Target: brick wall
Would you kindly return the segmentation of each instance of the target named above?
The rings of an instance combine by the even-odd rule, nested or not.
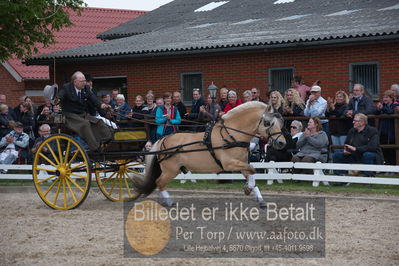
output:
[[[60,85],[77,70],[90,73],[94,76],[127,76],[128,100],[132,104],[136,94],[144,95],[150,88],[160,97],[164,92],[180,89],[180,74],[184,72],[201,72],[203,76],[205,89],[212,81],[219,87],[224,85],[237,89],[240,93],[247,89],[254,87],[261,88],[263,98],[268,84],[268,68],[283,67],[295,67],[295,73],[301,75],[307,84],[311,85],[315,80],[321,80],[322,93],[325,97],[334,95],[335,91],[342,89],[348,90],[349,82],[349,63],[374,61],[379,62],[380,70],[380,88],[381,94],[394,83],[399,83],[399,42],[374,44],[331,47],[322,47],[295,49],[289,49],[274,51],[196,55],[192,56],[157,57],[149,59],[122,60],[116,61],[108,60],[103,62],[89,63],[79,63],[57,66],[57,81]]]
[[[18,106],[20,98],[25,94],[25,86],[24,82],[17,82],[11,74],[0,64],[0,94],[5,94],[7,97],[7,104],[12,107]]]

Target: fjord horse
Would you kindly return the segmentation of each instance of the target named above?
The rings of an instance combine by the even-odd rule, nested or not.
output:
[[[162,197],[167,201],[163,202],[167,205],[173,204],[165,188],[166,184],[177,176],[182,169],[200,173],[217,173],[225,171],[241,172],[247,180],[247,186],[244,190],[248,194],[254,189],[254,185],[248,187],[248,181],[255,173],[255,169],[248,163],[249,144],[251,139],[258,134],[267,138],[271,139],[271,144],[277,149],[281,149],[286,145],[286,141],[281,132],[283,125],[283,121],[280,114],[273,113],[271,107],[261,102],[256,101],[252,101],[236,107],[225,114],[221,118],[213,127],[211,131],[206,133],[211,135],[207,144],[204,140],[204,132],[192,133],[176,133],[165,137],[157,141],[150,151],[156,154],[147,155],[145,162],[145,175],[144,179],[140,178],[136,176],[132,176],[137,192],[148,195],[155,189],[158,188]]]

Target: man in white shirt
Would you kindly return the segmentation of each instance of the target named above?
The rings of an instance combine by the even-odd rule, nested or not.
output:
[[[325,116],[325,112],[327,108],[327,101],[322,97],[321,96],[321,87],[316,85],[312,87],[310,91],[311,95],[309,97],[308,101],[306,102],[306,106],[304,111],[304,115],[311,118],[316,117],[323,117]],[[322,125],[323,127],[323,131],[325,131],[328,135],[328,120],[321,120]]]

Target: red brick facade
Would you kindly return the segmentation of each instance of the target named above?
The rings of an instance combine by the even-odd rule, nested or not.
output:
[[[74,71],[79,70],[90,73],[94,76],[127,76],[128,101],[132,103],[136,94],[145,94],[150,88],[160,97],[163,92],[178,90],[180,86],[180,74],[187,72],[201,72],[203,76],[204,89],[213,81],[219,87],[225,85],[230,88],[235,88],[240,92],[253,87],[261,88],[263,98],[268,86],[268,74],[269,68],[284,67],[295,67],[295,73],[301,75],[307,84],[311,85],[315,80],[321,80],[324,97],[333,95],[337,90],[342,89],[348,91],[349,81],[349,64],[359,62],[378,62],[380,67],[380,94],[389,89],[391,84],[399,82],[399,42],[392,43],[331,47],[320,47],[273,51],[232,53],[166,57],[157,57],[150,59],[138,59],[126,61],[113,61],[90,63],[77,63],[73,65],[57,65],[58,83],[65,77],[69,77]]]
[[[349,46],[327,47],[319,47],[296,49],[284,49],[276,51],[229,53],[166,57],[158,57],[147,59],[122,60],[90,63],[76,62],[75,64],[57,65],[57,81],[60,85],[71,76],[75,70],[91,73],[93,77],[104,76],[127,76],[128,100],[131,104],[137,94],[145,94],[150,88],[160,97],[163,92],[178,90],[180,86],[180,74],[187,72],[202,72],[204,89],[213,81],[219,87],[225,85],[230,88],[235,88],[240,92],[253,87],[261,88],[263,98],[268,84],[268,74],[269,68],[284,67],[295,67],[295,73],[301,75],[307,84],[311,85],[315,80],[322,80],[323,97],[331,96],[339,89],[348,90],[349,82],[349,64],[359,62],[379,62],[380,71],[380,94],[389,89],[391,84],[399,83],[399,42],[389,43]],[[41,88],[50,82],[37,81],[26,82],[26,87],[16,81],[8,72],[1,68],[0,77],[3,81],[7,80],[8,87],[0,88],[1,93],[7,94],[9,103],[15,106],[18,102],[18,98],[24,94],[24,89]],[[52,80],[54,71],[50,70]]]
[[[21,96],[25,95],[25,86],[24,82],[17,82],[17,80],[8,72],[4,66],[0,64],[0,94],[5,94],[7,97],[7,104],[13,107],[17,105]]]

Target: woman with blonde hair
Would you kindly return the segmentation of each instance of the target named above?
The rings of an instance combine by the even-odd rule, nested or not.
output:
[[[290,88],[285,92],[284,101],[285,99],[284,108],[284,116],[303,116],[304,114],[303,112],[305,108],[305,105],[303,101],[300,96],[298,91],[292,88]]]
[[[270,94],[269,99],[269,106],[270,104],[273,108],[275,113],[280,113],[282,116],[283,112],[283,109],[285,101],[280,92],[276,91],[272,91]]]
[[[344,113],[347,108],[349,101],[349,96],[344,90],[340,90],[336,92],[334,101],[331,97],[327,97],[327,109],[325,113],[326,117],[345,117]],[[346,119],[329,119],[329,125],[332,145],[344,145],[345,143],[346,137],[349,130],[352,126],[350,120]]]

